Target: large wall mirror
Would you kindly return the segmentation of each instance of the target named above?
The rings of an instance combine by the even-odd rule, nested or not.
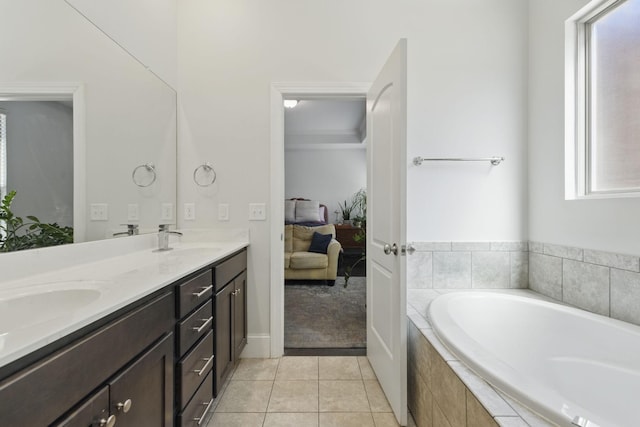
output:
[[[176,92],[64,1],[17,1],[1,0],[3,24],[0,28],[0,115],[6,163],[0,167],[0,182],[4,193],[17,191],[12,205],[15,215],[36,217],[43,221],[73,227],[74,243],[109,238],[128,229],[125,224],[136,224],[140,233],[155,232],[159,223],[175,223],[176,185]]]

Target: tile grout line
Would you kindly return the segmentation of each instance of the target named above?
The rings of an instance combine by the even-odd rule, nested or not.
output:
[[[609,311],[608,315],[611,319],[612,317],[612,291],[611,280],[612,268],[609,268],[608,277],[609,275],[609,288],[608,286],[609,293]]]

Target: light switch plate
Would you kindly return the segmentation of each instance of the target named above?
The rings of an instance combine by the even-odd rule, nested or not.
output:
[[[262,221],[266,220],[266,203],[249,203],[249,221]]]
[[[184,220],[192,221],[195,220],[195,203],[185,203],[184,206]]]
[[[171,203],[162,203],[161,208],[161,220],[166,221],[172,221],[173,219],[173,204]]]
[[[127,209],[127,221],[138,221],[139,219],[139,205],[137,204],[128,204]]]
[[[218,220],[221,221],[229,221],[229,205],[227,204],[218,204]]]
[[[90,219],[93,221],[108,221],[108,205],[103,203],[96,203],[90,205]]]

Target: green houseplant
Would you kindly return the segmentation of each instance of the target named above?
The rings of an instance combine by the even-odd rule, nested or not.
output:
[[[34,248],[52,246],[70,243],[73,243],[73,227],[61,226],[56,223],[44,223],[34,216],[26,216],[26,220],[14,214],[11,209],[11,205],[16,195],[16,191],[11,191],[4,197],[0,203],[0,252],[8,252]]]
[[[342,203],[338,202],[338,204],[341,214],[343,222],[348,223],[351,221],[351,217],[352,213],[355,208],[353,201],[348,201],[346,200]]]
[[[344,287],[347,287],[350,278],[355,267],[366,260],[366,223],[367,201],[366,189],[361,189],[353,195],[352,200],[353,211],[357,211],[357,215],[354,218],[354,224],[360,228],[353,237],[354,241],[358,243],[363,243],[363,248],[359,258],[350,265],[345,267],[344,276],[345,280]]]

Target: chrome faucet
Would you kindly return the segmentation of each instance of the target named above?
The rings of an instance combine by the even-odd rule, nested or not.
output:
[[[123,232],[114,233],[113,236],[124,235],[132,236],[134,235],[138,235],[139,233],[139,228],[138,224],[120,224],[124,226],[126,225],[127,227],[127,231]]]
[[[182,236],[182,233],[175,231],[170,231],[168,227],[172,224],[160,224],[158,234],[158,251],[167,251],[173,249],[169,247],[169,235],[172,234]]]

